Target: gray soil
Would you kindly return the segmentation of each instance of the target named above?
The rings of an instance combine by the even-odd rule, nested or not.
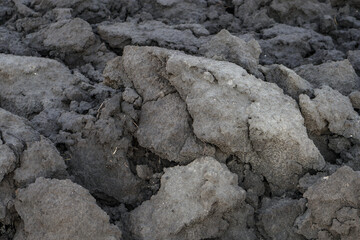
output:
[[[360,2],[356,0],[65,0],[0,0],[0,240],[258,240],[316,239],[323,240],[359,240],[360,234]]]

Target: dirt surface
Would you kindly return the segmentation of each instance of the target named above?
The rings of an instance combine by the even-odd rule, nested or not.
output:
[[[360,1],[354,0],[126,0],[0,0],[0,240],[88,240],[243,240],[330,239],[359,240],[360,234]]]

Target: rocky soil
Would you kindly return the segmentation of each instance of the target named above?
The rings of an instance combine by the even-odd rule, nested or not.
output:
[[[360,0],[197,0],[0,0],[0,240],[227,240],[286,239],[357,240],[360,236]]]

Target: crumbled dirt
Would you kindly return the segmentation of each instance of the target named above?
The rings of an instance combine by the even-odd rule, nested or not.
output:
[[[329,239],[360,240],[360,2],[356,0],[163,0],[1,0],[0,5],[0,240],[88,240],[181,240]]]

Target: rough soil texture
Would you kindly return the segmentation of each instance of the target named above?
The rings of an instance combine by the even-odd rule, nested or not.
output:
[[[38,178],[35,183],[29,185],[27,188],[18,191],[15,203],[15,207],[23,221],[23,230],[18,231],[14,239],[71,239],[117,239],[121,238],[121,232],[116,226],[109,224],[109,217],[100,207],[96,205],[96,201],[89,193],[86,189],[68,180],[62,180]],[[56,213],[62,212],[61,217]]]
[[[0,5],[0,240],[121,240],[240,240],[333,239],[360,240],[360,6],[359,0],[116,0],[64,0],[1,0]]]

